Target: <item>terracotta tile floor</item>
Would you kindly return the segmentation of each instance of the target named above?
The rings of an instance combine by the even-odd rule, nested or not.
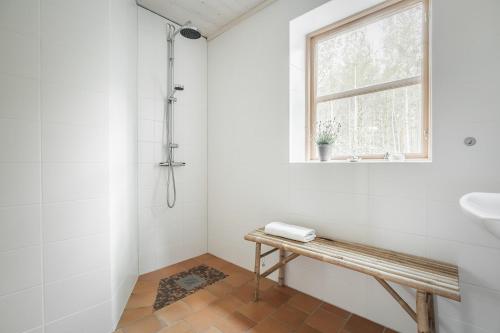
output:
[[[261,301],[256,303],[252,302],[253,288],[253,273],[209,254],[204,255],[140,276],[119,323],[117,333],[237,333],[241,332],[256,333],[392,333],[395,332],[375,323],[288,287],[280,287],[272,280],[264,279],[261,284]],[[212,285],[155,312],[152,307],[155,300],[157,285],[162,279],[200,264],[205,264],[218,269],[230,276]]]

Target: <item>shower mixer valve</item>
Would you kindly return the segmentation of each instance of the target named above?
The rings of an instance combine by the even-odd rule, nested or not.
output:
[[[171,93],[169,97],[168,96],[168,101],[172,103],[173,103],[177,102],[177,98],[175,97],[174,96],[177,91],[182,91],[184,90],[184,86],[180,84],[175,84]]]
[[[165,167],[171,167],[169,166],[175,167],[179,167],[186,166],[186,162],[178,162],[174,161],[171,163],[167,161],[168,162],[160,162],[159,165]]]

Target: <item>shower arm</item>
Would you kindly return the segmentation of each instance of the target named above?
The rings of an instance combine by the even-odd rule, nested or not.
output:
[[[173,40],[177,34],[178,29],[175,25],[171,23],[167,23],[168,29],[168,33],[167,40],[169,41],[173,41]]]

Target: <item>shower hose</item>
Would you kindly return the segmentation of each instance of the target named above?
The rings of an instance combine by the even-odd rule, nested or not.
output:
[[[176,200],[176,186],[174,169],[172,156],[173,154],[173,150],[174,149],[170,148],[170,153],[168,159],[169,164],[168,168],[167,185],[167,204],[169,208],[173,208],[175,206]],[[172,199],[171,197],[171,188],[172,186],[173,197]]]

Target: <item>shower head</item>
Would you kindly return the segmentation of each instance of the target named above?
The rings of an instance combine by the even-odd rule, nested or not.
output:
[[[201,37],[201,33],[199,32],[198,28],[193,25],[192,25],[190,21],[187,21],[179,30],[180,34],[186,38],[191,39],[198,39]]]

